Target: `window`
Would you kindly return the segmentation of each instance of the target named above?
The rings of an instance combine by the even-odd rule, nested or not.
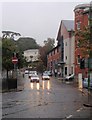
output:
[[[80,64],[80,55],[78,55],[77,59],[77,63]]]
[[[73,74],[73,67],[71,67],[71,74]]]
[[[67,47],[67,42],[65,44]]]
[[[53,64],[51,60],[51,66],[52,68],[52,64]]]
[[[54,55],[55,53],[55,48],[54,50]]]
[[[80,22],[77,22],[77,30],[80,30],[80,24],[81,26]]]
[[[67,61],[67,57],[66,55],[66,59]]]
[[[65,67],[65,75],[67,75],[67,67]]]
[[[57,49],[57,54],[59,51],[59,46]]]

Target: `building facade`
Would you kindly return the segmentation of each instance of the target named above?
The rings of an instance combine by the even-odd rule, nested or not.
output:
[[[89,10],[90,4],[79,4],[81,5],[77,5],[74,10],[75,16],[75,21],[74,19],[75,23],[75,34],[78,30],[82,30],[82,32],[85,26],[86,28],[89,24]],[[80,69],[80,59],[83,58],[83,54],[80,47],[78,47],[78,37],[76,34],[75,39],[75,74],[78,79],[78,74],[81,73],[83,73],[83,77],[87,76],[88,73],[86,72],[88,71],[87,68],[83,69]]]
[[[58,45],[62,46],[61,47],[61,61],[60,63],[63,74],[62,78],[63,77],[65,77],[69,75],[74,74],[74,56],[75,44],[74,29],[74,21],[72,20],[62,20],[60,25],[57,37]]]
[[[58,45],[50,51],[47,55],[47,69],[49,70],[54,74],[55,69],[58,69],[58,64],[60,60],[61,56],[61,49],[60,45]]]
[[[59,72],[61,73],[61,77],[63,77],[67,76],[71,74],[74,74],[74,53],[75,47],[74,42],[75,44],[74,33],[74,21],[72,20],[62,20],[60,24],[60,25],[57,37],[57,46],[51,51],[49,53],[47,57],[48,62],[48,66],[51,66],[53,71],[56,69],[58,73]],[[58,53],[57,53],[53,51],[57,51],[57,48],[59,50]],[[51,53],[51,57],[50,55]]]
[[[39,55],[39,50],[37,49],[31,49],[24,51],[24,57],[26,58],[27,62],[33,62],[38,61]]]

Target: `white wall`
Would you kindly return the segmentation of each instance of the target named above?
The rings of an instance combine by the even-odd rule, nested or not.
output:
[[[30,55],[31,56],[33,56],[32,61],[37,61],[39,56],[39,50],[37,49],[32,49],[24,51],[24,57],[26,57],[28,62],[31,61]]]
[[[66,63],[64,67],[67,67],[67,75],[72,74],[72,70],[71,67],[73,67],[73,73],[74,73],[74,52],[75,52],[75,45],[74,44],[75,44],[75,39],[74,39],[74,36],[70,39],[69,37],[68,39],[64,39],[64,61]],[[67,59],[66,59],[66,56],[67,56]],[[65,71],[64,71],[64,74],[65,74]],[[65,70],[65,69],[64,69]]]

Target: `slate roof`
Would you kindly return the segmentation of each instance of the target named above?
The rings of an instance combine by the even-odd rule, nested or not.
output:
[[[66,27],[67,31],[74,31],[74,20],[62,20],[60,24],[59,31],[58,30],[57,41],[60,37],[61,31],[62,28],[61,27],[63,23],[65,27]]]
[[[65,26],[68,31],[74,30],[74,20],[62,20],[62,22]]]

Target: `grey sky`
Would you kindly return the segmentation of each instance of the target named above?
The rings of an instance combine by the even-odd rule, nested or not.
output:
[[[5,2],[4,4],[3,2],[2,17],[2,30],[9,30],[17,32],[19,32],[22,36],[27,37],[31,37],[35,39],[36,39],[37,43],[42,45],[44,40],[45,40],[49,37],[57,39],[56,38],[59,27],[61,19],[62,20],[74,19],[74,14],[73,9],[74,11],[75,6],[79,4],[79,2],[45,2],[41,3],[43,2]],[[89,0],[88,2],[90,2]]]

